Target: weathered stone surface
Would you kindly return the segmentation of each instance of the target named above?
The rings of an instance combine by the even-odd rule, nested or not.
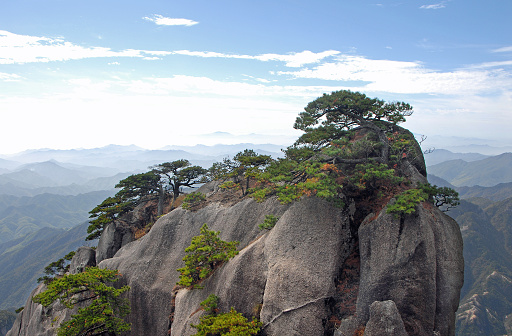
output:
[[[194,331],[189,325],[197,322],[201,313],[194,313],[199,307],[200,302],[212,293],[219,297],[221,311],[227,311],[232,307],[247,316],[259,315],[260,319],[263,324],[266,335],[324,335],[326,319],[329,315],[327,302],[334,294],[334,279],[341,265],[350,252],[353,244],[347,217],[342,211],[317,198],[306,198],[294,204],[282,215],[274,228],[241,251],[241,253],[216,271],[212,277],[201,283],[205,288],[201,290],[180,290],[175,301],[175,313],[171,331],[172,336],[192,335]]]
[[[131,335],[165,335],[169,327],[168,317],[171,310],[172,289],[179,279],[179,274],[176,269],[183,266],[184,249],[190,244],[192,238],[199,234],[200,227],[205,223],[213,230],[221,231],[220,238],[227,241],[240,241],[240,247],[246,246],[261,234],[258,225],[264,221],[265,215],[273,214],[279,217],[291,206],[280,204],[275,198],[260,204],[249,198],[230,207],[214,203],[196,212],[192,212],[179,208],[174,210],[157,221],[149,233],[140,239],[125,246],[112,258],[103,261],[99,266],[114,269],[119,269],[123,276],[125,283],[131,286],[129,293],[132,310],[138,313],[130,315],[129,321],[133,324]],[[236,296],[244,296],[239,292],[232,292]],[[198,305],[190,309],[197,310]]]
[[[121,247],[113,257],[102,261],[100,267],[120,270],[123,279],[115,285],[129,285],[132,289],[127,294],[131,304],[132,313],[127,320],[133,324],[129,335],[166,335],[171,326],[171,336],[188,336],[196,332],[189,324],[198,323],[201,315],[200,303],[212,293],[220,298],[220,310],[226,312],[232,307],[246,316],[257,316],[263,322],[265,335],[301,335],[324,336],[328,325],[341,321],[342,325],[334,334],[352,336],[355,329],[366,325],[372,333],[372,312],[369,306],[376,301],[393,300],[409,335],[453,335],[454,317],[463,275],[462,242],[457,224],[434,207],[427,203],[419,205],[415,214],[406,216],[401,220],[385,213],[385,209],[375,216],[368,216],[359,229],[359,243],[350,226],[350,211],[337,208],[325,201],[314,197],[306,198],[298,202],[283,206],[274,197],[260,204],[249,198],[237,203],[211,203],[195,212],[178,208],[158,220],[147,235]],[[215,271],[212,276],[202,282],[203,290],[182,289],[176,292],[173,288],[179,279],[177,269],[183,266],[184,250],[205,222],[212,230],[221,231],[220,239],[240,242],[240,253]],[[15,324],[11,336],[48,336],[69,313],[61,313],[56,306],[45,312],[41,306],[27,301],[27,306]],[[356,283],[360,275],[356,317],[351,309],[340,315],[339,299],[356,295],[352,287],[342,286],[349,266],[359,266],[359,261],[361,266],[349,283]],[[270,213],[280,218],[273,230],[261,232],[258,227]],[[50,322],[57,314],[59,318],[53,327]],[[393,312],[385,311],[378,314],[393,316]],[[357,208],[352,207],[352,215],[356,214]],[[168,320],[172,312],[172,325]]]
[[[454,335],[454,315],[458,305],[460,289],[463,283],[463,271],[462,240],[457,223],[430,204],[423,203],[418,206],[416,212],[401,219],[385,213],[384,208],[377,217],[368,216],[359,229],[359,238],[361,258],[361,277],[357,307],[357,315],[361,324],[365,324],[369,318],[369,306],[375,301],[393,300],[401,314],[407,331],[411,335],[431,335],[436,330],[442,335]]]
[[[370,309],[370,318],[365,329],[364,336],[409,336],[405,329],[402,319],[394,302],[390,300],[386,301],[376,301],[371,304]]]
[[[6,336],[55,336],[60,323],[71,318],[71,314],[76,314],[78,309],[77,307],[71,310],[67,309],[63,304],[56,303],[46,308],[39,304],[32,302],[32,297],[44,291],[47,287],[43,284],[40,284],[37,288],[33,290],[24,307],[23,311],[19,313],[13,326]]]
[[[131,230],[124,227],[119,224],[114,222],[109,224],[105,227],[101,236],[99,240],[98,245],[96,251],[96,258],[97,264],[103,260],[107,259],[112,258],[115,254],[120,248],[128,243],[133,240],[133,234]]]
[[[157,201],[155,200],[151,200],[137,205],[133,211],[127,213],[120,217],[113,223],[108,224],[104,229],[97,246],[96,255],[96,263],[98,264],[103,260],[113,257],[118,250],[125,245],[133,241],[135,230],[143,228],[148,224],[156,221]]]
[[[70,263],[69,272],[73,274],[79,273],[83,271],[85,267],[96,266],[96,261],[95,257],[96,255],[96,251],[89,247],[83,246],[78,248]]]

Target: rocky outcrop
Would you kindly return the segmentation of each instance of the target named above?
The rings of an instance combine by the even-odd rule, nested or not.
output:
[[[369,215],[359,229],[359,239],[361,259],[361,276],[357,306],[357,317],[362,325],[369,319],[369,307],[375,301],[393,300],[401,313],[407,332],[411,335],[432,335],[433,330],[443,335],[454,335],[454,320],[459,300],[459,295],[463,280],[462,238],[456,222],[428,203],[421,203],[413,214],[398,218],[383,211],[376,216]]]
[[[57,302],[46,308],[39,304],[33,302],[31,298],[47,289],[45,284],[40,284],[37,288],[33,290],[26,302],[23,310],[18,315],[11,330],[5,336],[53,336],[57,335],[57,330],[61,323],[70,319],[72,315],[76,314],[82,306],[76,305],[74,309],[69,309],[61,303]]]
[[[394,302],[394,301],[389,300],[387,301],[375,301],[370,306],[370,318],[365,328],[364,333],[365,336],[407,336],[408,334],[405,329],[405,327],[399,312]]]
[[[211,293],[219,297],[221,311],[228,311],[231,306],[248,316],[258,314],[267,335],[323,335],[327,318],[330,314],[329,299],[335,295],[335,278],[343,262],[348,256],[354,241],[351,235],[348,218],[341,210],[333,207],[325,201],[315,198],[308,198],[287,208],[271,231],[259,237],[245,248],[233,259],[202,283],[204,290],[180,290],[176,296],[174,321],[171,326],[171,335],[189,335],[194,332],[190,327],[190,323],[197,323],[201,313],[194,314],[202,301]]]
[[[46,290],[46,284],[40,283],[37,288],[33,290],[26,302],[22,311],[17,317],[12,328],[5,336],[19,336],[24,335],[29,336],[53,336],[57,334],[57,330],[60,324],[65,321],[70,319],[72,315],[77,313],[79,308],[84,307],[78,304],[73,309],[69,309],[59,302],[53,304],[46,308],[39,304],[33,302],[32,298],[36,295]],[[95,250],[89,247],[83,247],[78,248],[70,263],[70,273],[75,274],[81,272],[87,266],[96,266],[95,255]]]
[[[156,200],[152,200],[140,203],[134,210],[125,214],[115,221],[109,224],[105,227],[99,240],[96,252],[96,263],[99,263],[103,260],[112,258],[121,247],[133,241],[135,237],[135,231],[144,228],[146,225],[155,221],[157,205]]]
[[[246,316],[256,316],[263,324],[263,335],[351,335],[367,326],[366,335],[404,335],[404,328],[409,335],[454,335],[454,314],[457,308],[463,272],[462,242],[457,223],[427,203],[419,204],[416,213],[398,218],[386,213],[386,207],[368,216],[361,224],[356,221],[361,215],[355,203],[348,200],[349,207],[339,208],[324,200],[314,197],[304,197],[299,201],[283,206],[273,197],[261,203],[249,198],[233,203],[212,202],[195,212],[178,208],[159,219],[148,234],[121,247],[111,258],[103,259],[98,266],[119,270],[123,277],[118,285],[128,285],[132,288],[127,292],[132,311],[128,319],[132,324],[130,335],[156,335],[189,336],[195,332],[190,323],[197,323],[204,312],[200,308],[200,303],[212,293],[219,297],[219,311],[227,312],[232,307]],[[217,269],[210,277],[201,282],[203,289],[175,288],[180,274],[175,270],[183,266],[184,250],[205,222],[212,229],[221,232],[220,239],[240,242],[240,253]],[[49,320],[42,320],[42,307],[29,302],[12,335],[46,335]],[[280,218],[274,228],[263,233],[258,227],[269,213]],[[215,192],[208,184],[203,190]],[[34,327],[41,322],[43,327]]]
[[[87,267],[96,266],[96,251],[89,247],[83,246],[78,248],[70,263],[69,268],[69,272],[72,274],[80,273]]]

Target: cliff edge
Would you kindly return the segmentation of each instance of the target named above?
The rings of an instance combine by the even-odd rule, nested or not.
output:
[[[325,95],[309,105],[297,120],[296,127],[306,132],[287,153],[287,159],[273,162],[274,180],[262,173],[260,180],[253,177],[259,170],[256,162],[266,162],[266,157],[247,152],[240,153],[237,173],[228,176],[228,188],[219,189],[219,181],[208,182],[198,190],[207,198],[201,206],[187,210],[180,206],[159,218],[148,233],[139,238],[123,224],[114,222],[104,228],[95,256],[100,268],[117,269],[123,275],[116,286],[129,285],[128,297],[131,307],[129,335],[154,335],[189,336],[198,332],[194,327],[206,313],[200,304],[212,294],[218,298],[218,312],[228,312],[231,307],[247,318],[255,317],[261,324],[261,336],[318,336],[387,335],[450,336],[455,334],[455,314],[463,281],[462,237],[457,223],[432,204],[432,190],[426,183],[426,170],[420,147],[410,132],[395,125],[411,108],[405,103],[386,104],[378,100],[368,100],[371,110],[343,110],[354,101],[367,101],[359,94],[341,91]],[[239,254],[225,262],[199,284],[201,288],[177,286],[186,249],[205,223],[225,241],[239,241]],[[62,320],[63,313],[53,307],[43,308],[29,300],[24,311],[20,314],[8,336],[54,335],[57,327],[51,321]],[[327,122],[338,119],[335,126],[313,128],[315,118],[323,118],[330,111]],[[259,227],[269,214],[278,219],[273,228],[261,231]],[[255,192],[249,197],[251,177]],[[326,131],[334,132],[326,141]],[[239,188],[230,188],[237,183]]]

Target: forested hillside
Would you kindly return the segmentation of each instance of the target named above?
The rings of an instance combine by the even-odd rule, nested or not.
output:
[[[438,185],[449,186],[458,191],[462,200],[458,207],[447,212],[459,223],[464,241],[465,274],[464,285],[461,292],[461,299],[456,321],[457,335],[508,335],[512,334],[512,262],[512,184],[511,180],[512,153],[505,153],[500,155],[476,160],[464,160],[460,158],[443,162],[428,167],[429,181]]]
[[[0,243],[7,242],[13,239],[18,238],[42,228],[46,227],[53,228],[63,228],[68,229],[78,224],[87,220],[89,216],[88,212],[103,199],[113,194],[113,191],[97,191],[89,193],[72,196],[68,196],[49,194],[43,194],[32,197],[18,197],[6,195],[0,195]]]
[[[22,306],[31,290],[35,287],[37,278],[41,277],[45,266],[51,262],[57,260],[69,252],[75,250],[80,246],[84,245],[84,240],[87,234],[86,230],[88,223],[86,222],[69,230],[50,228],[43,228],[24,237],[0,244],[0,309],[4,309],[12,307],[18,308]]]

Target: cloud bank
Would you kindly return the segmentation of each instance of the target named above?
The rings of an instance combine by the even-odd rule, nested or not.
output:
[[[143,17],[144,20],[147,20],[154,23],[158,25],[169,26],[192,26],[197,24],[200,23],[189,19],[179,18],[172,18],[161,16],[163,15],[154,14],[154,15],[147,17]]]

